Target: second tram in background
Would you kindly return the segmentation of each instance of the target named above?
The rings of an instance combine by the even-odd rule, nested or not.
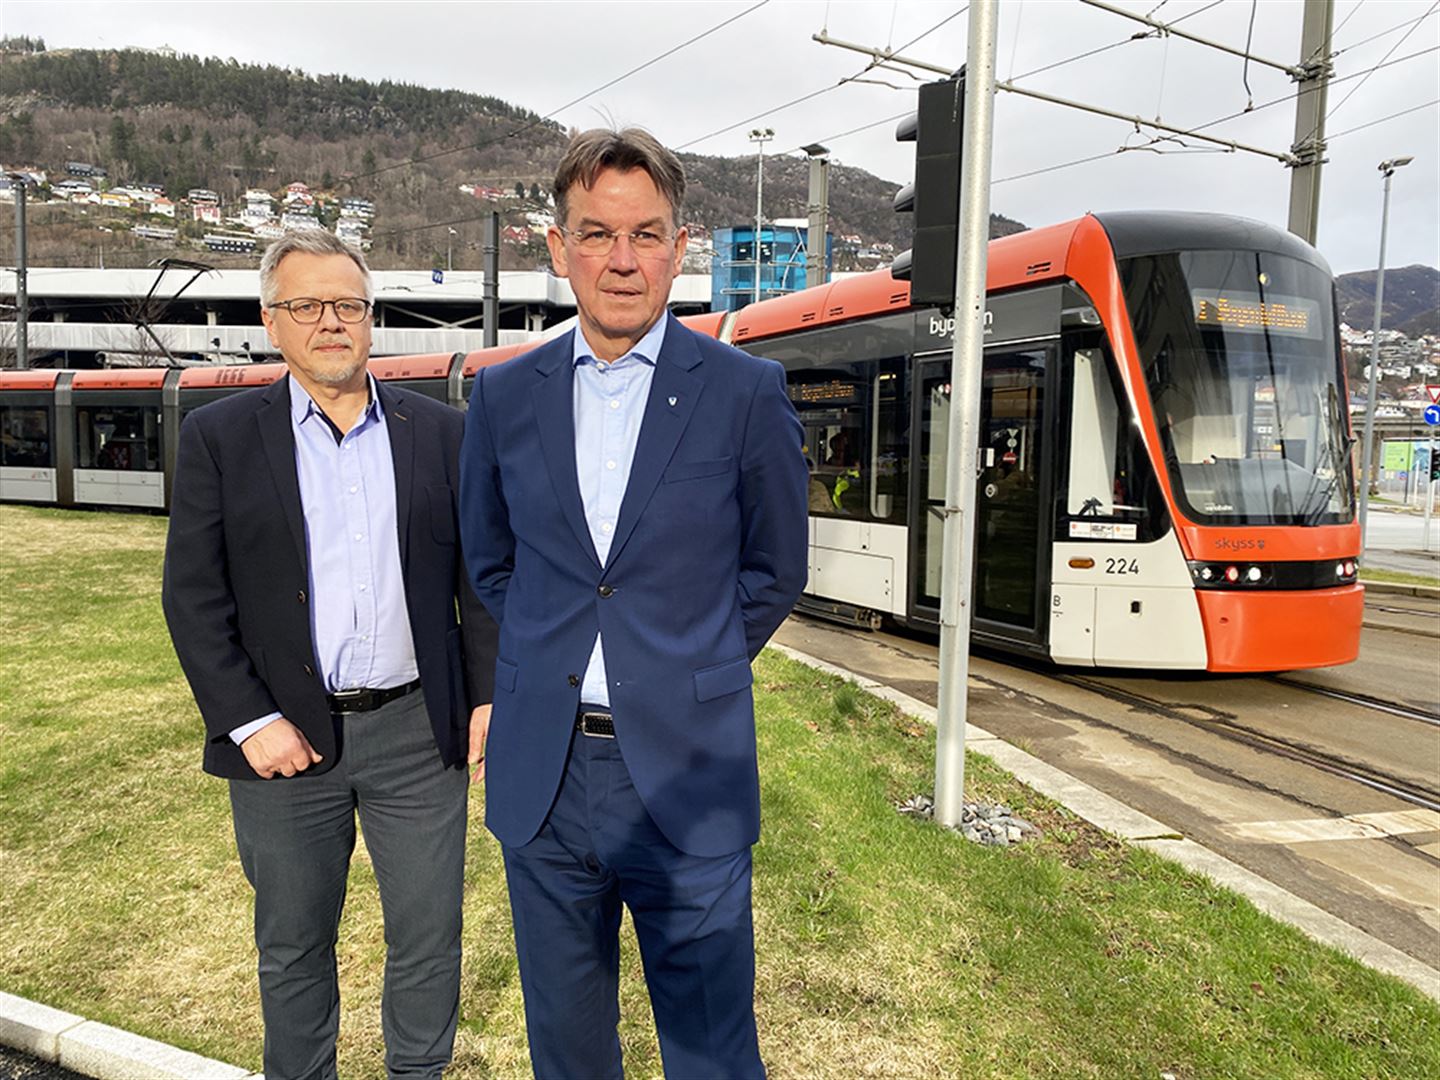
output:
[[[1331,272],[1314,249],[1277,228],[1220,215],[1126,212],[1099,214],[993,241],[989,257],[972,627],[976,641],[1070,665],[1234,671],[1281,670],[1346,663],[1358,655],[1364,591],[1355,578],[1361,538],[1354,514],[1349,430]],[[883,619],[937,629],[950,400],[950,323],[938,310],[911,307],[908,287],[881,270],[723,313],[685,319],[692,328],[784,364],[811,465],[808,608],[868,626]],[[277,364],[222,369],[0,373],[0,498],[10,501],[165,507],[179,422],[190,408],[284,372]],[[476,370],[534,347],[513,345],[464,355],[380,359],[370,365],[377,377],[462,406]]]

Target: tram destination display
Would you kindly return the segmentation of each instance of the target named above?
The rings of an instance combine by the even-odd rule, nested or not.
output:
[[[1291,336],[1319,340],[1324,334],[1319,317],[1320,307],[1315,301],[1297,297],[1273,295],[1263,298],[1258,293],[1194,289],[1191,293],[1196,325],[1201,328],[1217,328],[1234,332]]]

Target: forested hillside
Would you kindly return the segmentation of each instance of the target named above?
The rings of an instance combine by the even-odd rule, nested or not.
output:
[[[1383,304],[1383,329],[1398,330],[1413,338],[1429,334],[1440,334],[1440,270],[1420,265],[1386,269]],[[1368,330],[1373,326],[1376,272],[1372,270],[1340,275],[1337,279],[1337,293],[1341,319],[1355,329]]]
[[[336,196],[370,199],[375,204],[372,261],[378,268],[442,265],[450,242],[456,268],[479,266],[480,217],[495,206],[458,190],[462,183],[509,191],[544,191],[570,132],[498,97],[144,50],[43,50],[43,44],[12,39],[0,45],[0,163],[43,167],[58,181],[70,160],[104,167],[108,185],[158,183],[176,200],[192,188],[211,188],[228,204],[253,187],[276,192],[294,180]],[[135,265],[156,257],[155,243],[133,240],[124,225],[95,209],[57,205],[35,215],[29,254],[35,264],[95,265],[98,247],[109,265]],[[908,221],[889,206],[897,185],[839,164],[831,170],[830,228],[836,236],[858,235],[862,247],[885,242],[908,247]],[[753,220],[755,159],[683,155],[691,182],[685,217],[711,230]],[[766,161],[765,212],[771,218],[805,216],[808,166],[796,157],[774,157]],[[543,264],[543,243],[507,246],[505,266]],[[519,226],[536,206],[513,199],[500,206],[508,224]],[[254,265],[252,256],[216,256],[217,264]],[[996,217],[996,236],[1024,227]]]

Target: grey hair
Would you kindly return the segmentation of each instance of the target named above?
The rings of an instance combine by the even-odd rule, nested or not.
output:
[[[597,128],[579,134],[571,141],[557,169],[552,188],[558,221],[563,225],[568,221],[568,191],[578,182],[587,190],[592,188],[602,171],[609,167],[625,173],[638,168],[647,174],[670,205],[673,223],[678,230],[686,183],[684,169],[676,154],[643,129],[631,127],[619,131]]]
[[[276,279],[281,262],[293,252],[325,256],[340,255],[350,258],[361,271],[365,287],[365,299],[373,302],[374,290],[369,268],[362,254],[327,230],[312,228],[287,233],[267,247],[260,263],[259,272],[260,300],[262,307],[269,307],[277,298],[278,284]]]

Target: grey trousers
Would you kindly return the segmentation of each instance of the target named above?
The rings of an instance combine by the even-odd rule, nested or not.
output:
[[[387,946],[382,1011],[387,1070],[391,1077],[439,1077],[451,1057],[458,1016],[463,869],[467,810],[467,782],[464,768],[443,769],[420,690],[373,711],[344,715],[339,762],[324,774],[230,783],[234,827],[242,866],[255,892],[255,937],[259,952],[259,978],[265,1030],[264,1069],[267,1080],[334,1080],[339,1006],[335,948],[358,815],[379,887]]]

